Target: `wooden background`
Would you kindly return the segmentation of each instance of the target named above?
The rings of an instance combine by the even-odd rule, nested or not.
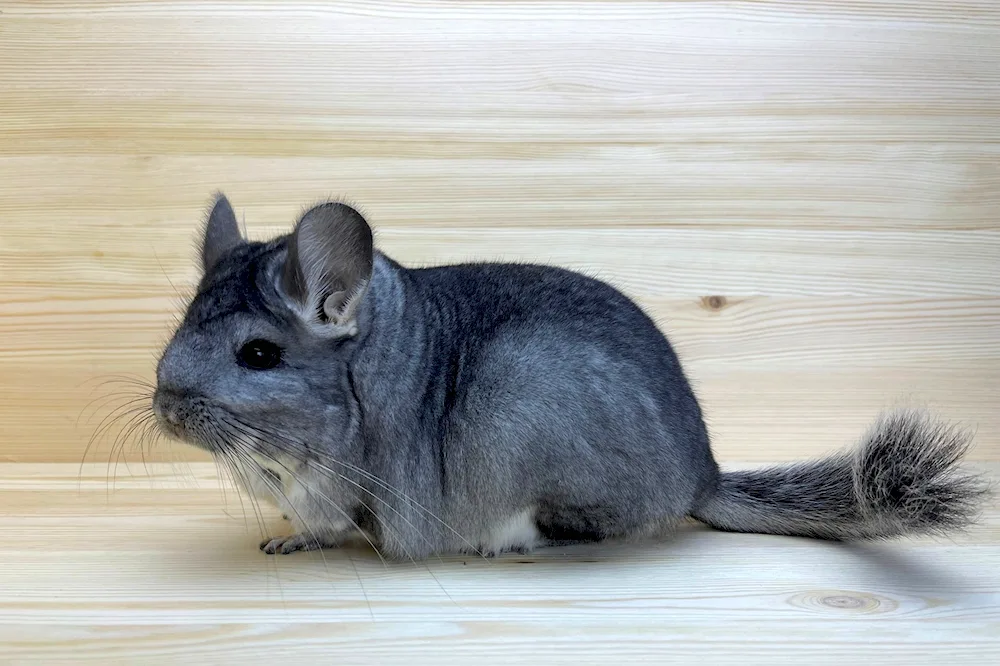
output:
[[[384,250],[409,263],[506,258],[550,261],[595,272],[639,299],[671,335],[705,404],[720,459],[779,460],[814,454],[850,443],[880,408],[904,398],[978,427],[977,459],[1000,461],[1000,2],[990,0],[518,2],[232,2],[134,1],[0,1],[0,461],[78,461],[95,423],[77,422],[102,376],[124,372],[151,378],[155,355],[195,278],[194,232],[213,189],[226,190],[255,238],[287,229],[302,206],[327,195],[346,195],[368,213]]]

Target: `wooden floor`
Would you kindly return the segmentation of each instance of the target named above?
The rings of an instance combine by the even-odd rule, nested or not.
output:
[[[953,540],[850,546],[768,536],[724,534],[693,525],[665,544],[564,549],[487,561],[470,558],[384,566],[371,551],[351,550],[269,557],[258,552],[259,531],[252,509],[220,486],[212,464],[121,466],[113,480],[108,465],[0,464],[0,530],[4,535],[0,573],[0,659],[3,663],[83,661],[110,663],[255,663],[266,653],[268,663],[367,664],[667,662],[766,663],[1000,664],[1000,512],[993,506],[974,530]],[[276,534],[282,529],[281,519],[268,514],[267,523]],[[996,477],[1000,464],[982,466]]]

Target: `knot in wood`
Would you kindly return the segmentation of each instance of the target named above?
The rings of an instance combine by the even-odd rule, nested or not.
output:
[[[728,303],[727,299],[723,296],[719,295],[710,295],[701,297],[701,303],[704,308],[711,311],[718,311],[724,308]]]

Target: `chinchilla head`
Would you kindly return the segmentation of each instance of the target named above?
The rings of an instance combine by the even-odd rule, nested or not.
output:
[[[160,427],[171,436],[223,456],[290,454],[303,459],[319,449],[332,453],[356,440],[358,410],[349,375],[348,359],[359,337],[359,315],[372,276],[373,258],[372,232],[361,214],[343,203],[326,203],[311,208],[301,217],[292,233],[263,243],[244,240],[230,203],[221,193],[216,199],[205,227],[201,248],[203,276],[181,324],[159,358],[153,406]]]

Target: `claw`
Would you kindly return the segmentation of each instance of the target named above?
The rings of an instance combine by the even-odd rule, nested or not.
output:
[[[317,537],[307,534],[295,534],[290,536],[265,539],[260,545],[260,550],[267,554],[290,554],[299,551],[307,551],[338,546],[339,540]]]

